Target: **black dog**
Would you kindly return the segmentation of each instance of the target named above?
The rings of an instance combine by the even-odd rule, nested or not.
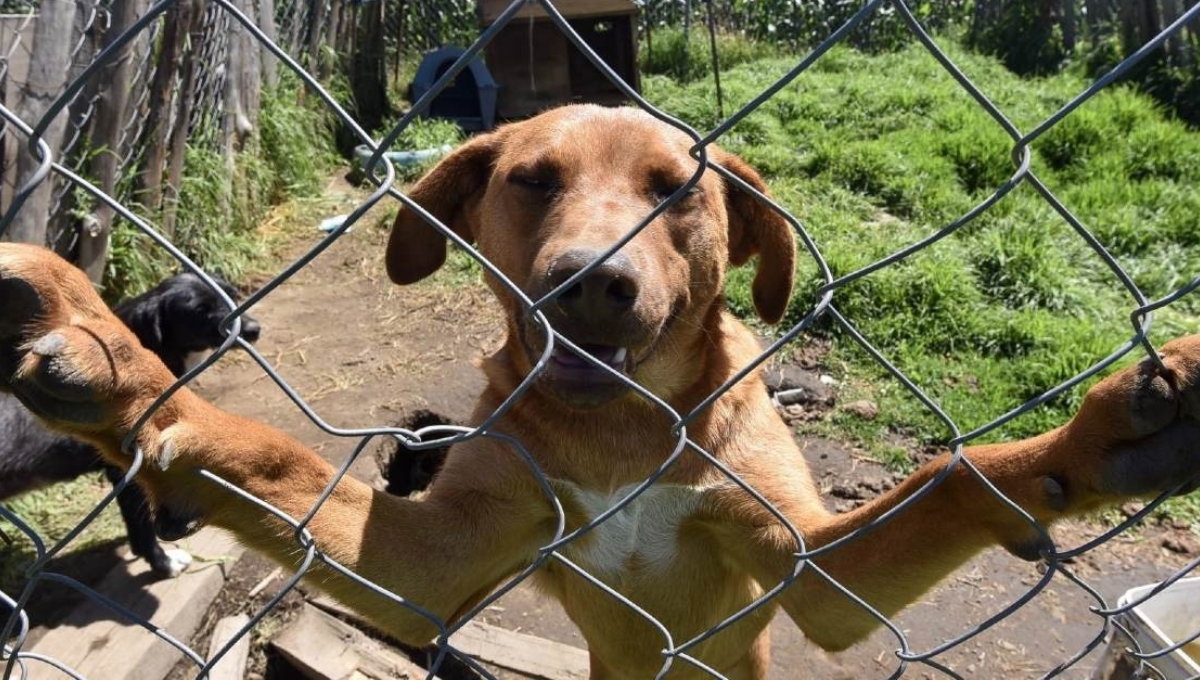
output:
[[[175,375],[179,376],[192,366],[197,354],[213,350],[224,341],[219,325],[228,312],[220,297],[197,276],[185,272],[165,280],[155,288],[116,307],[114,312],[138,337],[146,348],[155,352]],[[34,488],[103,469],[110,481],[116,483],[124,474],[121,470],[103,464],[97,452],[89,445],[50,433],[10,395],[2,394],[0,398],[0,500]],[[164,551],[157,541],[150,509],[142,490],[135,484],[129,484],[116,498],[128,531],[132,552],[148,561],[156,574],[174,577],[190,563],[191,557],[181,550]],[[258,339],[260,327],[256,320],[243,314],[241,336],[252,343]],[[213,277],[231,299],[237,299],[237,293],[227,281]]]

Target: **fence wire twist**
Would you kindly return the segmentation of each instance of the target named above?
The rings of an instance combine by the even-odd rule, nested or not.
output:
[[[655,628],[662,637],[662,677],[676,664],[687,664],[716,677],[723,677],[690,654],[698,645],[769,603],[805,571],[815,574],[873,616],[894,636],[899,664],[891,677],[900,677],[913,665],[951,677],[961,676],[937,657],[990,628],[1032,600],[1057,578],[1074,585],[1094,601],[1095,638],[1045,673],[1046,678],[1064,673],[1099,645],[1116,625],[1115,618],[1196,569],[1200,559],[1186,564],[1147,595],[1117,608],[1070,569],[1069,560],[1111,539],[1157,507],[1169,494],[1164,494],[1128,520],[1081,546],[1059,547],[1040,524],[996,488],[964,454],[963,446],[1097,374],[1127,354],[1142,352],[1153,361],[1160,361],[1148,338],[1152,313],[1200,287],[1200,277],[1159,299],[1148,299],[1101,243],[1031,168],[1031,148],[1043,135],[1200,14],[1197,4],[1156,38],[1030,131],[1019,130],[976,84],[950,60],[902,0],[876,0],[867,3],[796,64],[793,69],[711,131],[696,131],[643,99],[594,53],[549,0],[515,0],[382,141],[373,140],[302,65],[301,60],[319,40],[329,4],[295,2],[275,9],[279,45],[231,0],[210,0],[201,32],[214,38],[205,45],[207,63],[228,48],[228,28],[238,25],[308,86],[375,154],[368,163],[378,187],[342,224],[237,306],[199,267],[122,201],[85,179],[73,151],[97,96],[88,79],[127,43],[134,46],[139,100],[147,96],[154,66],[149,59],[160,17],[176,0],[160,0],[138,21],[101,51],[81,38],[70,83],[40,119],[27,121],[0,105],[4,134],[21,138],[22,152],[38,166],[31,182],[20,188],[0,223],[1,235],[40,184],[52,181],[57,187],[53,212],[60,210],[70,192],[87,192],[208,283],[231,310],[227,323],[233,333],[215,353],[184,376],[148,410],[124,442],[134,461],[123,482],[65,538],[49,547],[32,527],[1,504],[0,514],[34,543],[37,555],[20,595],[0,594],[12,611],[4,629],[5,677],[33,677],[33,664],[46,663],[73,677],[81,676],[60,662],[22,649],[29,630],[28,608],[42,583],[55,582],[75,589],[180,651],[203,675],[313,569],[321,567],[337,572],[429,620],[439,631],[431,676],[450,653],[488,677],[488,670],[454,647],[456,631],[551,560],[582,577]],[[784,217],[825,280],[805,317],[692,411],[680,413],[625,376],[596,363],[671,418],[675,446],[658,469],[617,503],[580,528],[568,532],[563,509],[549,481],[521,442],[492,429],[500,417],[532,386],[557,344],[585,354],[552,327],[540,310],[618,250],[694,186],[707,166]],[[395,171],[382,151],[528,2],[541,5],[555,26],[618,88],[650,114],[692,137],[696,172],[601,257],[540,299],[533,300],[467,243],[411,201],[394,184]],[[145,459],[133,444],[135,433],[173,392],[197,377],[238,344],[313,423],[326,433],[358,442],[305,517],[291,517],[209,471],[200,475],[289,524],[302,557],[299,568],[283,587],[222,650],[209,659],[90,587],[47,568],[49,560],[64,549],[134,477]],[[390,427],[346,430],[326,421],[287,383],[266,357],[237,337],[242,317],[344,235],[368,210],[386,200],[398,201],[424,218],[495,277],[528,312],[546,338],[546,348],[533,371],[495,412],[476,428],[439,426],[416,431]],[[916,39],[1013,141],[1011,177],[975,207],[929,236],[853,272],[834,272],[828,266],[809,227],[731,173],[708,162],[707,149],[780,90],[797,80],[827,51],[884,8],[898,14]],[[1034,189],[1091,250],[1129,294],[1130,339],[1082,373],[965,434],[943,409],[895,365],[835,306],[838,289],[931,247],[971,222],[1022,184]],[[832,320],[944,423],[953,452],[950,463],[915,493],[866,527],[818,549],[807,548],[802,532],[758,492],[688,436],[688,426],[730,387],[807,331],[823,316]],[[380,437],[393,437],[415,450],[439,447],[477,437],[493,438],[522,457],[559,518],[554,540],[538,550],[538,558],[453,624],[363,578],[323,553],[306,527],[370,442]],[[764,506],[787,529],[798,547],[792,574],[778,584],[764,584],[764,595],[715,627],[688,639],[680,639],[644,610],[574,562],[561,550],[620,512],[670,470],[686,451],[700,456]],[[961,466],[1041,535],[1045,570],[1036,583],[984,621],[927,650],[914,649],[904,631],[818,567],[812,560],[862,536],[906,510]],[[196,112],[220,110],[223,71],[204,69],[193,95],[215,105]],[[68,110],[73,130],[54,154],[42,138],[52,118]],[[1144,661],[1162,656],[1200,637],[1199,629],[1167,649],[1133,653]],[[139,138],[140,117],[123,121],[123,139]],[[0,75],[7,70],[8,59],[0,59]],[[103,20],[95,11],[85,21]],[[1142,672],[1158,674],[1145,663]],[[207,124],[194,117],[192,127]]]

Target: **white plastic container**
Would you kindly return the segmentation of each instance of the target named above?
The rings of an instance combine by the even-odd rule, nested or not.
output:
[[[1182,579],[1129,611],[1116,616],[1115,620],[1129,631],[1137,645],[1132,644],[1120,630],[1116,630],[1107,650],[1110,661],[1123,654],[1126,648],[1139,649],[1144,654],[1163,649],[1200,631],[1200,577]],[[1200,640],[1168,654],[1145,661],[1167,680],[1181,680],[1200,676],[1200,658],[1188,655],[1189,650],[1193,655],[1200,654]],[[1157,584],[1151,584],[1130,589],[1119,599],[1118,604],[1123,606],[1142,597]]]

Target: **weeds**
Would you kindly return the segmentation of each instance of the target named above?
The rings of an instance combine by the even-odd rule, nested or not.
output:
[[[263,92],[260,127],[228,164],[213,144],[197,138],[187,148],[175,212],[177,216],[172,242],[201,266],[234,281],[243,278],[255,260],[263,254],[257,227],[271,206],[287,199],[317,192],[336,159],[330,141],[333,128],[330,115],[318,101],[303,98],[298,80],[285,76],[275,89]],[[179,265],[131,224],[122,221],[115,223],[106,278],[106,295],[111,302],[149,288]],[[148,215],[151,224],[161,224],[161,215]]]

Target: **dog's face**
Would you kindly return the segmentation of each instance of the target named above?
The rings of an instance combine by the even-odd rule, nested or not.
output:
[[[192,351],[201,351],[219,347],[225,339],[220,330],[220,325],[229,312],[223,301],[207,284],[194,274],[182,272],[166,280],[155,289],[162,293],[161,306],[161,322],[164,338],[172,338],[179,347]],[[242,315],[242,337],[252,343],[257,341],[261,329],[258,321],[248,315]],[[214,276],[214,280],[229,297],[236,302],[241,296],[230,283],[222,278]]]
[[[436,166],[409,193],[414,200],[466,240],[476,243],[481,253],[533,300],[538,300],[594,262],[695,174],[698,162],[687,153],[693,142],[683,133],[636,109],[570,105],[472,140]],[[769,322],[777,321],[785,310],[793,279],[794,247],[790,227],[783,218],[708,169],[688,194],[661,214],[628,243],[543,308],[550,325],[601,363],[660,393],[679,387],[679,365],[720,305],[727,262],[742,264],[753,255],[761,256],[753,290],[758,313]],[[622,381],[558,344],[538,384],[564,403],[587,408],[607,402],[627,391]],[[402,210],[388,242],[388,274],[398,283],[412,283],[434,272],[445,261],[446,240],[414,212]],[[490,276],[489,283],[508,311],[511,335],[519,344],[527,367],[543,353],[547,336],[506,287]],[[761,192],[766,189],[758,175],[738,158],[710,146],[708,157]]]
[[[195,359],[220,346],[226,338],[221,331],[221,323],[229,312],[222,298],[200,278],[192,273],[181,273],[168,278],[149,291],[118,306],[114,312],[138,337],[144,346],[156,353],[177,377],[195,364]],[[242,315],[241,337],[252,343],[257,341],[261,330],[259,322],[248,315]],[[214,276],[214,280],[232,300],[237,301],[240,296],[231,284],[222,278]]]

